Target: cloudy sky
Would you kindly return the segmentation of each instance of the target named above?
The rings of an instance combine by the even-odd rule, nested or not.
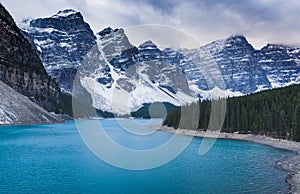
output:
[[[3,5],[10,11],[16,21],[19,22],[26,18],[48,17],[62,9],[71,8],[80,11],[95,32],[97,32],[108,26],[128,29],[128,32],[133,40],[137,35],[129,32],[132,26],[150,24],[169,26],[173,29],[178,29],[187,33],[194,37],[203,45],[215,40],[228,37],[236,34],[245,35],[251,44],[258,49],[268,43],[276,43],[300,45],[300,0],[194,0],[141,0],[137,1],[131,0],[25,0],[0,0]],[[161,31],[161,40],[168,38]],[[138,29],[145,32],[145,29]]]

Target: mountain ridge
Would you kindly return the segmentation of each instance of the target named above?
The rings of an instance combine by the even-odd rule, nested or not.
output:
[[[269,44],[259,50],[254,49],[245,37],[241,35],[234,35],[224,39],[217,40],[196,49],[174,49],[170,48],[160,49],[150,40],[138,45],[132,45],[122,28],[115,29],[108,27],[97,33],[93,32],[80,13],[73,11],[62,11],[58,19],[59,23],[51,27],[51,31],[47,26],[43,29],[34,25],[22,29],[28,33],[28,39],[33,39],[33,43],[37,50],[47,51],[50,43],[52,42],[53,53],[40,54],[48,73],[58,81],[62,89],[71,93],[73,81],[79,66],[83,64],[88,65],[80,71],[84,72],[82,83],[92,95],[94,107],[107,111],[118,112],[112,106],[113,88],[132,99],[129,103],[128,109],[134,111],[141,107],[143,103],[168,102],[178,106],[192,101],[198,98],[202,99],[209,98],[215,95],[224,95],[235,96],[244,95],[272,88],[282,87],[300,82],[300,55],[299,48],[281,45]],[[78,33],[74,33],[74,37],[67,37],[68,42],[61,42],[60,38],[64,38],[52,32],[60,29],[60,25],[69,22],[79,14],[78,20],[82,24]],[[47,22],[48,18],[39,18],[37,23],[32,20],[33,24]],[[70,28],[70,32],[60,30],[61,34],[73,33],[74,29]],[[85,46],[81,48],[76,47],[80,40]],[[54,69],[50,68],[52,63],[60,63]],[[88,39],[75,38],[82,36]],[[65,52],[67,57],[62,57]],[[54,50],[63,51],[58,53]],[[79,55],[78,50],[82,49]],[[145,93],[146,97],[140,94]],[[73,13],[68,16],[68,12]],[[206,54],[201,56],[201,52]],[[69,43],[64,45],[60,43]]]
[[[80,12],[71,11],[71,14],[64,14],[65,10],[59,12],[48,18],[39,18],[35,20],[32,19],[22,23],[20,27],[23,31],[26,37],[36,49],[37,53],[41,59],[45,67],[48,74],[59,83],[60,87],[67,92],[71,92],[73,84],[66,80],[74,80],[79,65],[87,53],[96,43],[96,37],[90,28],[89,24],[85,23]]]

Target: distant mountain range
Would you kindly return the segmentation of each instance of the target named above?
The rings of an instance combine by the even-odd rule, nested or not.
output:
[[[140,108],[146,103],[163,102],[168,102],[174,105],[180,105],[194,101],[199,98],[208,98],[211,94],[224,96],[228,95],[232,96],[243,95],[263,90],[300,83],[300,48],[281,45],[268,44],[260,50],[255,50],[248,42],[245,37],[239,35],[216,41],[196,49],[177,49],[167,48],[162,50],[150,40],[140,45],[131,45],[123,29],[113,29],[109,27],[97,33],[93,32],[80,13],[71,9],[61,11],[51,17],[27,20],[23,22],[19,26],[40,57],[48,74],[58,82],[63,91],[71,93],[74,79],[78,69],[82,73],[80,83],[85,87],[92,97],[93,104],[97,109],[122,114],[127,114]]]

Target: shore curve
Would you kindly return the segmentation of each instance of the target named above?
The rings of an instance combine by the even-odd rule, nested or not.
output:
[[[295,154],[284,158],[280,160],[276,163],[276,167],[280,169],[288,172],[288,176],[286,180],[290,186],[289,193],[294,194],[300,194],[300,142],[296,142],[268,137],[267,136],[248,134],[244,134],[226,133],[214,131],[198,131],[186,129],[175,129],[171,127],[163,126],[153,126],[153,129],[160,131],[185,135],[206,138],[213,138],[228,139],[237,140],[248,141],[265,145],[271,146],[277,148],[289,150],[295,152]]]

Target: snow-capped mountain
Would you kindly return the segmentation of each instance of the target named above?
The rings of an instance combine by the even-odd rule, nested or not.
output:
[[[245,94],[254,92],[260,89],[264,89],[271,88],[270,82],[267,78],[265,73],[261,66],[259,65],[257,56],[257,52],[248,42],[245,37],[241,36],[233,36],[226,39],[222,40],[215,41],[198,49],[186,50],[183,52],[185,55],[193,57],[198,52],[205,51],[207,54],[193,61],[200,65],[204,67],[210,65],[217,66],[218,70],[221,74],[221,77],[215,81],[212,85],[217,84],[221,81],[225,82],[223,83],[221,88],[224,89],[229,90],[232,92],[239,92]],[[206,85],[202,82],[200,82],[199,89],[204,90],[211,88]],[[195,70],[191,73],[197,73]],[[200,76],[194,75],[195,78]],[[209,67],[205,69],[210,69]]]
[[[232,36],[225,40],[217,41],[203,47],[211,53],[211,54],[220,68],[224,79],[226,83],[226,88],[234,92],[238,91],[244,94],[251,93],[262,90],[289,85],[296,83],[300,83],[299,76],[300,64],[298,59],[299,55],[296,54],[299,49],[286,46],[274,45],[268,45],[260,50],[254,50],[252,46],[248,42],[244,36]]]
[[[270,81],[272,88],[279,87],[288,86],[288,85],[300,83],[300,48],[292,47],[281,45],[268,44],[268,45],[262,48],[258,53],[258,63],[262,68],[264,70],[268,80]]]
[[[77,68],[87,53],[96,42],[96,37],[88,24],[84,22],[83,17],[80,13],[70,9],[61,11],[49,18],[29,19],[20,24],[19,27],[23,30],[24,34],[36,48],[37,52],[43,63],[48,74],[58,82],[63,90],[71,92],[73,80],[76,74]]]
[[[177,57],[180,59],[179,66],[187,76],[192,85],[194,84],[198,87],[197,90],[199,94],[203,94],[207,91],[212,89],[215,85],[219,88],[227,91],[227,95],[243,95],[267,89],[286,86],[288,85],[300,83],[300,65],[299,56],[300,48],[292,47],[281,45],[271,45],[269,44],[260,50],[255,50],[248,42],[245,37],[238,35],[236,36],[232,36],[226,39],[218,40],[197,49],[181,49],[177,51]],[[214,80],[210,80],[210,76],[207,76],[208,71],[214,71]]]
[[[35,47],[45,66],[48,73],[58,81],[63,90],[71,92],[74,77],[79,68],[81,78],[80,82],[92,96],[94,107],[106,111],[125,114],[138,109],[145,103],[160,102],[169,102],[175,105],[181,105],[197,99],[221,96],[235,96],[247,94],[271,88],[300,83],[300,49],[282,45],[268,45],[260,50],[255,50],[245,37],[239,35],[216,41],[196,49],[176,49],[168,48],[161,50],[150,40],[138,46],[130,43],[123,29],[113,29],[109,27],[94,35],[88,24],[83,19],[81,14],[73,10],[64,10],[48,18],[24,21],[20,26]]]
[[[115,29],[107,28],[97,34],[97,45],[91,51],[83,61],[82,66],[78,67],[81,74],[81,83],[92,96],[94,106],[102,110],[122,114],[126,114],[136,110],[143,106],[144,103],[163,102],[169,102],[175,105],[180,105],[197,100],[190,93],[188,82],[183,72],[173,65],[168,63],[164,60],[163,53],[155,44],[150,41],[144,43],[137,47],[130,44],[125,34],[123,29]]]

